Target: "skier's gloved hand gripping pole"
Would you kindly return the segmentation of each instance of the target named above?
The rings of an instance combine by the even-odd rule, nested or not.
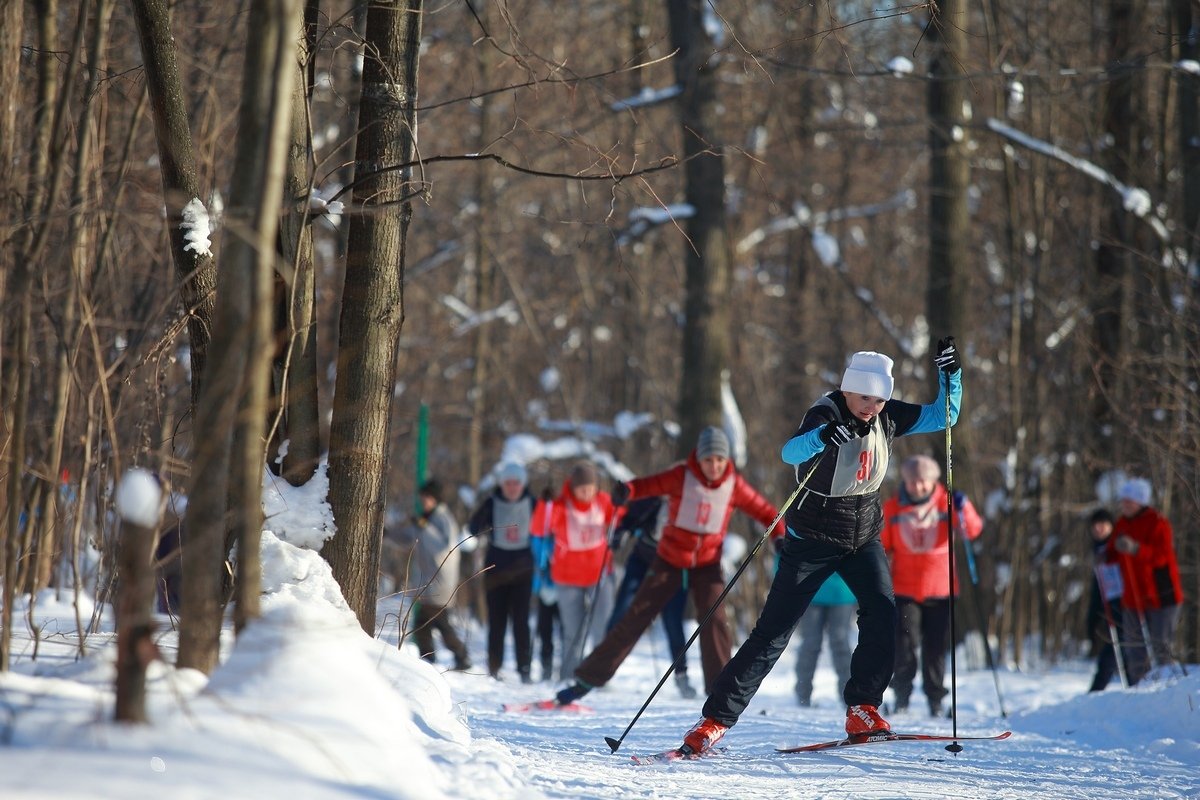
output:
[[[617,751],[629,733],[674,671],[684,660],[688,651],[705,625],[712,617],[734,585],[759,551],[771,533],[784,517],[788,509],[798,498],[823,458],[831,450],[836,451],[837,447],[827,447],[813,461],[813,465],[781,507],[773,522],[767,526],[718,597],[699,622],[689,638],[628,725],[619,738],[604,737],[613,754]]]

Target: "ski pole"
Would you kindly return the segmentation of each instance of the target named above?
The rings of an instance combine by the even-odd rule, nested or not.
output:
[[[985,624],[986,618],[980,599],[981,594],[978,583],[978,575],[975,562],[972,543],[964,535],[963,548],[965,553],[971,580],[972,592],[977,618],[977,623],[982,636],[987,664],[993,676],[1001,717],[1007,718],[998,672],[990,645],[987,629]]]
[[[943,373],[945,385],[945,449],[947,488],[948,542],[948,569],[950,585],[949,600],[950,653],[951,671],[951,713],[953,742],[944,748],[948,751],[956,754],[964,749],[957,739],[956,655],[955,639],[955,537],[952,463],[951,403],[950,374]]]
[[[1148,623],[1143,607],[1143,598],[1138,583],[1138,579],[1135,573],[1135,566],[1130,555],[1122,555],[1127,561],[1129,567],[1126,571],[1136,604],[1134,608],[1138,619],[1141,632],[1143,648],[1145,652],[1145,660],[1149,665],[1149,670],[1138,677],[1138,681],[1147,674],[1155,673],[1159,666],[1154,648]],[[1139,669],[1145,662],[1139,661]]]
[[[604,737],[613,754],[617,751],[629,733],[674,671],[683,660],[705,624],[713,617],[727,595],[756,555],[772,531],[780,522],[793,502],[798,498],[828,450],[824,450],[814,461],[813,465],[800,483],[784,503],[774,520],[764,531],[726,585],[718,597],[700,621],[680,652],[675,656],[672,662],[619,738]]]

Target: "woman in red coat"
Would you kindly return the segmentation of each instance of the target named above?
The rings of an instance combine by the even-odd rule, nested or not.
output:
[[[884,503],[882,543],[890,558],[897,611],[897,638],[895,672],[891,683],[897,712],[907,709],[917,669],[917,643],[919,639],[922,684],[931,715],[941,716],[942,702],[947,692],[944,682],[951,589],[948,567],[949,551],[949,529],[947,497],[939,465],[931,457],[920,455],[907,459],[901,466],[902,483],[897,494]],[[956,491],[954,499],[956,534],[973,541],[981,534],[983,523],[975,508],[963,494]],[[953,593],[959,593],[956,578]]]
[[[1106,557],[1109,562],[1119,564],[1124,588],[1122,596],[1122,629],[1129,642],[1124,649],[1127,660],[1127,675],[1130,686],[1135,685],[1153,668],[1172,663],[1172,646],[1183,597],[1172,529],[1169,521],[1150,506],[1151,484],[1143,479],[1131,479],[1123,484],[1118,493],[1120,515],[1106,546]],[[1145,645],[1148,638],[1150,651]]]

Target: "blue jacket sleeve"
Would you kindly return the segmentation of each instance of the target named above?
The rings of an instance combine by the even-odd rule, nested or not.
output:
[[[795,436],[784,444],[780,454],[783,462],[792,465],[802,464],[812,458],[824,448],[824,444],[819,437],[821,429],[818,427]]]
[[[946,417],[946,392],[945,383],[939,371],[938,376],[938,395],[933,403],[921,406],[916,422],[906,431],[898,432],[898,435],[904,435],[939,431],[948,427]],[[950,393],[950,411],[949,428],[957,422],[962,393],[961,369],[949,375]]]

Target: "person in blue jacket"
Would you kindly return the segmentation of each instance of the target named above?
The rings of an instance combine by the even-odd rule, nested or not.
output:
[[[613,611],[606,630],[611,630],[628,609],[657,554],[657,548],[668,510],[668,505],[663,496],[652,496],[632,501],[627,505],[625,514],[615,528],[614,534],[617,539],[627,534],[636,538],[625,564],[624,574],[617,590]],[[681,588],[667,603],[659,614],[672,658],[677,658],[684,649],[685,641],[683,622],[687,599],[687,588]],[[674,672],[676,687],[684,699],[694,698],[697,693],[688,676],[686,659],[681,659]],[[614,546],[614,550],[619,547],[619,540]]]
[[[534,560],[534,569],[532,592],[537,602],[536,621],[536,634],[538,639],[542,681],[551,681],[555,679],[554,661],[555,641],[562,638],[561,621],[557,599],[557,588],[550,576],[550,564],[554,542],[548,537],[532,537],[531,543]],[[552,490],[544,489],[536,513],[544,516],[540,526],[545,529],[554,499]]]
[[[783,445],[781,456],[804,482],[797,500],[786,510],[786,532],[777,570],[763,608],[750,635],[720,673],[703,708],[703,717],[685,736],[681,751],[699,754],[711,748],[740,717],[785,648],[792,632],[823,582],[835,571],[844,579],[859,603],[859,640],[851,658],[850,676],[841,693],[847,708],[845,731],[851,738],[891,731],[878,710],[894,670],[896,608],[889,565],[880,540],[883,518],[879,490],[887,471],[895,437],[943,430],[957,421],[962,389],[959,358],[952,336],[939,340],[935,354],[938,396],[932,404],[920,405],[893,399],[892,358],[865,350],[853,354],[838,389],[827,393],[809,408],[795,434]]]
[[[813,679],[823,642],[828,642],[831,659],[838,681],[839,693],[849,681],[851,659],[850,630],[856,606],[856,598],[844,581],[837,573],[833,573],[821,586],[813,597],[810,607],[801,618],[798,627],[800,638],[795,670],[796,676],[795,692],[799,706],[808,707],[812,704]]]

